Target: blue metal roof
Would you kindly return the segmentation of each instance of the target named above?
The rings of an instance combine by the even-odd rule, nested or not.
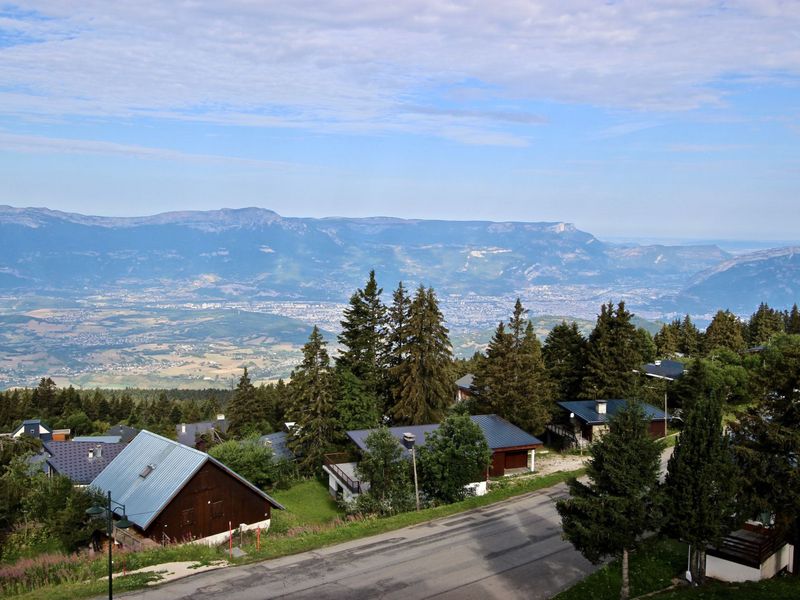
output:
[[[474,374],[469,373],[455,381],[455,385],[460,388],[466,389],[470,389],[472,385],[474,378]]]
[[[480,427],[486,439],[491,450],[496,450],[513,447],[542,445],[542,441],[496,415],[474,415],[469,418]],[[425,444],[427,434],[440,428],[440,424],[425,424],[427,425],[403,426],[389,428],[389,432],[401,443],[404,433],[411,433],[415,435],[417,447]],[[349,438],[362,450],[366,449],[366,437],[376,429],[365,429],[346,432]]]
[[[627,401],[623,399],[610,399],[606,401],[606,414],[599,414],[596,409],[597,405],[597,400],[582,400],[560,402],[556,403],[567,411],[572,413],[581,420],[591,425],[607,423],[609,418],[621,410],[627,405]],[[651,420],[663,420],[665,416],[663,411],[647,403],[641,403],[646,416]]]
[[[646,375],[672,380],[680,378],[684,374],[685,366],[683,362],[668,360],[661,360],[654,363],[645,364],[643,368]]]
[[[144,531],[160,513],[206,462],[210,461],[241,481],[277,508],[284,509],[279,503],[224,465],[207,454],[150,432],[143,429],[125,448],[94,480],[91,485],[104,492],[111,491],[112,499],[124,505],[129,519]],[[144,476],[148,466],[153,468]],[[115,509],[118,515],[122,513],[121,509]]]

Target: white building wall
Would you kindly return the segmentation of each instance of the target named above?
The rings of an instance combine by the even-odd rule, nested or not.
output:
[[[228,541],[230,534],[229,530],[206,537],[194,540],[187,543],[194,544],[201,544],[209,546],[215,546],[227,541]],[[260,528],[263,534],[267,532],[271,523],[271,519],[267,519],[255,523],[234,525],[234,529],[238,528],[243,531],[255,530]]]

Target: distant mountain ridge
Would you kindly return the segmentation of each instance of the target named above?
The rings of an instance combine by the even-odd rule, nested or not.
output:
[[[317,219],[280,216],[272,210],[253,208],[171,212],[141,217],[100,217],[36,208],[0,207],[0,289],[65,295],[86,294],[86,290],[163,288],[170,293],[182,291],[200,299],[274,297],[342,300],[363,283],[369,270],[375,268],[384,287],[393,288],[400,279],[412,286],[421,283],[434,286],[440,293],[491,295],[509,295],[536,285],[584,285],[651,288],[654,294],[692,289],[688,282],[700,272],[711,273],[725,264],[740,264],[746,256],[733,257],[715,245],[622,245],[606,243],[568,223],[411,220],[388,217],[355,218],[333,217]]]

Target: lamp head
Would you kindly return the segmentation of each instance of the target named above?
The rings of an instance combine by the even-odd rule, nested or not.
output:
[[[104,508],[97,505],[93,505],[84,512],[91,517],[97,517],[101,515],[105,512]]]

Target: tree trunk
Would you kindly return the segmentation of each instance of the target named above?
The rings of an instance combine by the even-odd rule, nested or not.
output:
[[[627,549],[623,549],[622,558],[622,583],[620,591],[620,600],[628,600],[630,596],[629,575],[629,554]]]

